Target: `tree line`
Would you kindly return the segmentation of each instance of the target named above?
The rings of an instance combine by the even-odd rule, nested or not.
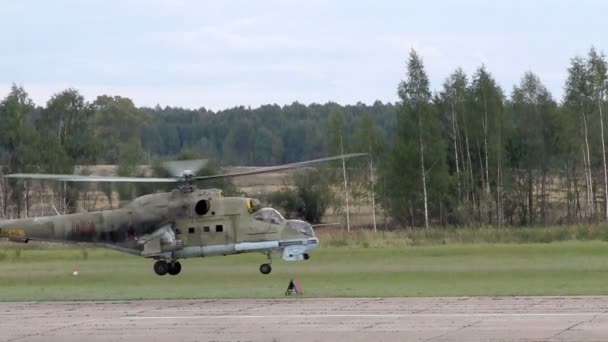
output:
[[[483,64],[469,77],[459,68],[446,78],[440,91],[431,93],[422,60],[414,50],[410,53],[405,77],[398,87],[399,96],[396,138],[386,154],[383,175],[387,184],[387,196],[378,198],[393,217],[404,226],[427,226],[431,224],[482,225],[539,225],[605,221],[608,217],[607,199],[608,185],[603,114],[606,101],[607,80],[605,55],[592,47],[585,57],[575,56],[570,62],[563,100],[558,104],[537,75],[528,71],[507,95]]]
[[[344,144],[348,150],[348,139],[355,134],[361,117],[374,118],[374,124],[388,136],[394,134],[395,105],[378,101],[371,105],[359,104],[345,107],[335,103],[303,105],[296,102],[287,106],[270,105],[254,108],[237,107],[216,112],[202,108],[193,110],[171,107],[137,108],[130,98],[102,95],[88,103],[76,89],[65,89],[52,96],[44,106],[35,106],[25,89],[13,84],[8,95],[0,101],[0,154],[3,174],[16,173],[38,173],[71,174],[75,172],[88,172],[87,168],[76,168],[80,165],[118,164],[117,173],[122,176],[142,176],[144,172],[138,165],[151,164],[152,173],[158,176],[166,176],[159,166],[159,160],[205,158],[216,161],[201,171],[206,174],[217,172],[219,165],[245,165],[260,166],[318,158],[325,155],[332,136],[330,130],[332,118],[339,116],[345,139]],[[28,215],[29,200],[25,182],[5,179],[0,185],[0,205],[2,217],[7,218]],[[72,184],[62,188],[56,185],[54,190],[63,212],[74,212],[85,188],[80,184]],[[122,200],[147,192],[154,191],[154,186],[118,186],[100,185],[112,206],[112,191],[117,190]],[[237,192],[231,183],[216,182],[205,186],[219,186],[231,193]]]
[[[137,107],[126,97],[102,95],[88,103],[76,89],[66,89],[56,94],[42,107],[35,106],[24,88],[14,85],[0,104],[0,149],[4,173],[26,172],[73,173],[76,165],[97,164],[118,164],[120,175],[138,175],[137,164],[187,155],[213,159],[224,165],[268,165],[291,162],[347,152],[369,152],[374,164],[374,195],[379,207],[389,214],[396,225],[404,227],[427,227],[431,225],[542,225],[608,221],[608,172],[606,163],[604,114],[608,87],[605,55],[592,47],[586,55],[571,58],[562,101],[556,100],[537,75],[530,71],[509,91],[504,91],[483,64],[470,76],[459,68],[446,78],[440,89],[432,91],[421,57],[413,49],[407,60],[404,76],[396,88],[399,99],[396,103],[341,105],[335,103],[317,104],[264,105],[257,108],[236,107],[218,111],[172,107]],[[354,197],[371,192],[368,160],[350,163],[349,180]],[[25,195],[18,182],[3,182],[2,201],[3,214],[12,207],[18,214],[24,211]],[[64,202],[74,201],[77,196],[66,191]]]

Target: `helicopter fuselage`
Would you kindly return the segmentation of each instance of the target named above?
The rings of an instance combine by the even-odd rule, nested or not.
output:
[[[236,254],[250,252],[266,253],[270,261],[270,252],[279,252],[284,260],[304,260],[310,258],[308,253],[319,244],[310,224],[296,220],[286,220],[273,208],[261,208],[258,200],[241,197],[224,197],[219,189],[195,189],[189,192],[177,190],[138,197],[123,208],[94,212],[0,221],[0,237],[19,242],[27,242],[31,240],[59,242],[87,243],[105,247],[136,255],[159,260],[155,266],[155,272],[161,275],[171,271],[171,265],[175,266],[178,259]],[[260,266],[260,271],[265,274],[270,273],[270,263]]]

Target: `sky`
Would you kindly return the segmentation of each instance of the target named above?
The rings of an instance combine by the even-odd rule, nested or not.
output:
[[[263,104],[318,103],[333,102],[348,104],[398,101],[397,85],[405,76],[408,53],[413,48],[422,56],[433,90],[439,91],[445,79],[459,66],[470,76],[483,63],[508,95],[527,70],[536,73],[558,101],[562,98],[569,60],[573,57],[586,54],[592,45],[601,50],[608,49],[608,28],[605,24],[608,2],[599,0],[558,1],[530,0],[491,1],[471,0],[451,1],[377,0],[371,1],[291,0],[243,1],[130,0],[21,1],[0,0],[0,99],[7,95],[13,82],[23,86],[37,105],[44,105],[52,95],[68,88],[76,88],[90,101],[103,94],[131,97],[137,106],[174,106],[217,110],[241,105],[255,107]]]

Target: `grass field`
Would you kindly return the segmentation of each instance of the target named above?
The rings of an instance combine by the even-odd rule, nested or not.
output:
[[[0,301],[84,300],[187,298],[282,297],[291,277],[298,277],[304,287],[304,297],[355,296],[375,297],[382,296],[450,296],[473,295],[575,295],[608,294],[608,243],[597,241],[567,241],[544,244],[457,244],[431,246],[368,248],[360,246],[322,247],[315,251],[310,261],[290,263],[275,259],[272,273],[266,277],[260,274],[257,267],[265,260],[261,254],[183,260],[183,272],[177,277],[159,277],[152,272],[152,261],[103,249],[84,249],[80,247],[46,246],[42,248],[23,248],[18,244],[0,243]],[[77,264],[80,274],[72,277],[72,269]]]

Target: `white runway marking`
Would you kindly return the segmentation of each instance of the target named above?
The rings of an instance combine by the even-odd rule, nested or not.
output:
[[[127,320],[155,320],[186,319],[250,319],[273,318],[292,318],[296,319],[307,318],[439,318],[446,317],[444,318],[456,317],[460,318],[475,317],[581,317],[598,316],[607,314],[608,312],[578,312],[576,313],[473,313],[469,314],[465,313],[441,314],[321,314],[299,315],[210,315],[188,316],[126,316],[121,318]]]

